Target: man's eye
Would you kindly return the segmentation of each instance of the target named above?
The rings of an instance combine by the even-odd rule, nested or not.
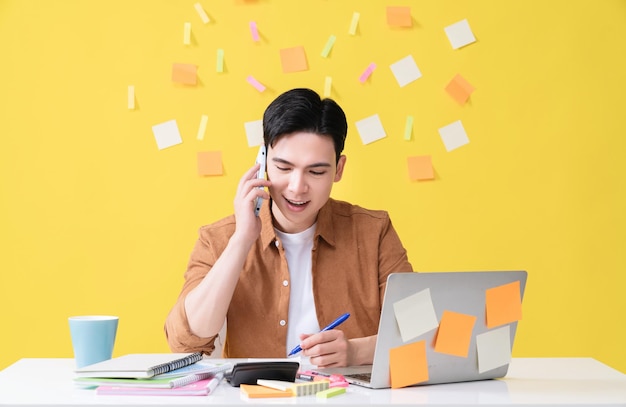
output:
[[[280,171],[285,172],[290,170],[290,168],[286,167],[282,167],[276,166],[276,168]]]
[[[312,174],[316,176],[320,176],[325,174],[327,172],[323,171],[310,171],[311,173]]]

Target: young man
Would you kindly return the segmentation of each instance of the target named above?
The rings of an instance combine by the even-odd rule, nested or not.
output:
[[[301,356],[309,357],[311,364],[322,367],[371,364],[387,276],[393,272],[411,272],[412,266],[386,212],[369,210],[330,198],[332,184],[341,180],[347,157],[342,155],[347,129],[346,117],[342,109],[331,99],[321,99],[313,90],[293,89],[282,94],[269,105],[263,116],[264,142],[267,148],[267,180],[257,178],[258,164],[249,169],[240,180],[234,201],[234,215],[202,228],[189,262],[184,285],[177,301],[166,320],[165,329],[170,348],[176,352],[203,351],[210,354],[214,349],[214,342],[225,320],[228,324],[223,356],[233,358],[266,357],[284,357],[298,344],[303,350]],[[343,313],[351,313],[350,317],[336,329],[318,332]],[[265,200],[259,216],[254,215],[255,200],[258,196]]]

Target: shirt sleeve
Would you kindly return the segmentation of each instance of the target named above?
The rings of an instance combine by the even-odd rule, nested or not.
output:
[[[389,217],[387,217],[386,222],[381,231],[380,245],[379,270],[379,286],[380,304],[383,303],[385,288],[389,274],[400,272],[412,272],[413,270],[408,258],[406,250],[403,246],[401,241]]]
[[[185,276],[185,282],[176,302],[167,317],[165,323],[164,329],[168,344],[172,352],[195,352],[200,351],[207,354],[211,354],[215,348],[214,342],[218,335],[206,338],[200,337],[191,332],[185,309],[185,300],[188,293],[196,287],[203,279],[210,270],[215,262],[216,258],[212,250],[209,241],[204,237],[201,229],[199,237],[192,251]]]

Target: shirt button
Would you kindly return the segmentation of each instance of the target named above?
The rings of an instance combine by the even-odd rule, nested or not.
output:
[[[283,286],[287,287],[289,284],[290,283],[286,280],[284,280],[282,284],[283,284]]]
[[[284,320],[280,320],[279,324],[282,326],[285,326],[286,325],[286,321]]]

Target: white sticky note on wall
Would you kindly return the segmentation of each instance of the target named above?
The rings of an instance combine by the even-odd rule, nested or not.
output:
[[[403,342],[406,342],[423,334],[437,328],[439,324],[437,318],[429,289],[428,288],[404,298],[398,301],[393,304],[394,312]]]
[[[184,25],[184,30],[183,41],[184,45],[190,45],[191,43],[191,23],[189,22],[185,22]]]
[[[476,335],[476,341],[478,361],[478,367],[479,373],[481,373],[509,364],[512,356],[511,352],[510,331],[510,325],[499,328]]]
[[[465,19],[444,28],[445,32],[454,50],[464,46],[472,43],[476,41],[476,40],[467,20]]]
[[[206,115],[202,115],[201,118],[197,134],[197,139],[199,140],[203,140],[206,130],[208,122],[208,116]]]
[[[469,143],[469,140],[464,128],[460,120],[452,123],[439,129],[439,133],[447,151],[449,152],[453,150]]]
[[[412,56],[408,54],[408,56],[390,65],[390,67],[400,87],[403,87],[408,84],[418,79],[422,76],[421,72],[417,66]]]
[[[378,114],[376,114],[356,122],[356,126],[363,143],[364,144],[368,144],[378,140],[386,137],[386,134],[379,117]]]
[[[244,124],[248,145],[249,147],[260,146],[263,142],[263,124],[262,120],[246,122]]]
[[[135,108],[135,89],[134,85],[130,85],[128,86],[127,99],[128,109],[130,110],[134,110]]]
[[[182,143],[182,139],[175,119],[152,126],[153,133],[156,141],[158,149],[161,150]]]
[[[194,6],[203,24],[206,24],[210,22],[210,19],[200,3],[195,3]]]

